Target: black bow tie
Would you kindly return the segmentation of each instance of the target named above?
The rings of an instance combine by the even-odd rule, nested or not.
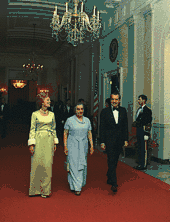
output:
[[[112,110],[114,111],[115,110],[119,111],[119,108],[117,108],[113,107]]]

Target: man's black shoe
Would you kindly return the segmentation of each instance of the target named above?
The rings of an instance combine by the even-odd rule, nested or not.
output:
[[[112,185],[111,181],[109,180],[107,180],[107,184]]]
[[[147,169],[147,167],[143,167],[140,165],[135,167],[134,168],[134,169],[141,170]]]
[[[113,192],[117,192],[117,188],[113,186],[112,185],[111,189]]]

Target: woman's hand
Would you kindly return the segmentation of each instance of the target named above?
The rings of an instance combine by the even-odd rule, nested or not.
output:
[[[93,144],[90,149],[90,154],[91,156],[94,152]]]
[[[34,153],[34,145],[31,145],[29,148],[30,151],[33,156]]]
[[[64,146],[64,151],[65,155],[68,155],[68,150],[66,146]]]

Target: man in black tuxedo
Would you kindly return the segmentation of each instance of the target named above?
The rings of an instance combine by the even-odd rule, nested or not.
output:
[[[64,105],[63,101],[59,100],[57,105],[56,106],[56,116],[55,114],[56,122],[56,126],[57,136],[61,139],[59,140],[63,141],[64,125]]]
[[[142,170],[147,168],[147,166],[144,166],[145,162],[145,143],[144,139],[147,140],[148,140],[150,134],[148,129],[148,131],[146,131],[146,130],[148,126],[151,126],[152,118],[152,112],[150,108],[146,106],[147,96],[145,95],[140,95],[138,98],[138,102],[140,106],[137,111],[136,116],[136,120],[133,124],[132,126],[136,127],[138,129],[136,130],[137,136],[138,151],[139,165],[136,167],[134,167],[135,169]]]
[[[67,118],[68,118],[74,115],[75,113],[74,114],[74,109],[71,105],[71,103],[70,99],[67,99],[66,104],[66,106],[64,106],[64,124],[66,122]]]
[[[51,100],[51,102],[50,107],[47,108],[48,110],[54,113],[55,117],[55,121],[56,121],[57,115],[57,106],[55,104],[54,100]]]
[[[107,98],[105,101],[105,108],[111,107],[110,98]],[[105,149],[104,151],[102,152],[106,154],[107,153]]]
[[[2,127],[2,132],[1,137],[4,138],[6,137],[7,129],[7,123],[9,119],[9,108],[7,104],[5,103],[5,99],[6,98],[2,97],[0,107],[0,125],[2,126],[1,129]]]
[[[56,107],[55,108],[54,100],[51,100],[51,102],[50,107],[47,108],[49,111],[54,112]]]
[[[106,108],[111,106],[110,99],[111,98],[107,98],[105,101],[105,106]]]
[[[107,176],[108,178],[107,183],[111,185],[112,185],[111,189],[113,192],[117,192],[117,183],[116,170],[119,156],[121,152],[122,148],[123,145],[127,146],[128,144],[128,124],[127,113],[125,108],[119,106],[121,97],[120,96],[118,92],[111,94],[110,99],[111,103],[111,107],[104,108],[101,112],[100,117],[100,137],[101,147],[104,151],[106,148],[107,154],[108,169]]]

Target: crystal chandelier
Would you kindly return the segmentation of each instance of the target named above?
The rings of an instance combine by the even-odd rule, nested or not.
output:
[[[80,43],[84,43],[83,39],[84,39],[87,30],[91,34],[91,40],[93,36],[93,40],[99,38],[99,33],[101,26],[101,24],[99,18],[99,11],[98,11],[96,16],[95,12],[96,6],[94,6],[93,15],[90,19],[90,21],[88,16],[83,10],[83,1],[81,4],[81,12],[77,12],[77,8],[79,1],[80,0],[73,0],[75,9],[73,13],[70,11],[68,11],[68,2],[66,2],[66,11],[63,16],[61,21],[60,23],[59,16],[57,13],[57,6],[55,6],[55,10],[53,16],[51,24],[50,22],[50,26],[52,29],[52,38],[55,34],[57,42],[58,40],[58,36],[60,31],[64,28],[67,34],[67,40],[75,46],[79,43],[77,42],[80,41]]]
[[[34,51],[32,52],[31,56],[31,59],[29,59],[29,63],[27,64],[23,64],[24,73],[25,71],[26,73],[26,74],[30,75],[31,73],[34,74],[38,75],[43,69],[43,65],[37,64],[39,65],[36,65],[35,60],[36,55]],[[37,24],[33,24],[34,26],[34,31],[33,46],[33,50],[35,49],[34,38],[35,40],[35,25]]]
[[[38,64],[36,67],[35,60],[35,54],[33,51],[32,56],[32,58],[30,63],[28,64],[23,64],[23,66],[24,70],[28,72],[29,73],[37,73],[37,74],[41,72],[43,69],[43,65]]]

